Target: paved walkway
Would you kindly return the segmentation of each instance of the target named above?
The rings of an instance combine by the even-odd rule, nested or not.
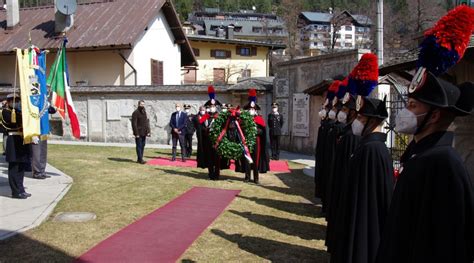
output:
[[[24,231],[31,229],[39,225],[46,220],[56,205],[68,191],[73,181],[72,178],[64,174],[52,166],[48,165],[45,172],[52,177],[42,180],[31,178],[31,173],[27,173],[25,177],[24,183],[27,192],[33,195],[27,199],[15,199],[11,198],[11,192],[8,181],[8,165],[2,156],[0,159],[0,240],[2,240]]]
[[[68,191],[73,181],[72,178],[48,164],[46,171],[51,177],[44,180],[39,180],[31,178],[31,173],[27,173],[24,183],[27,191],[33,196],[24,200],[11,198],[11,191],[8,182],[7,168],[8,166],[2,155],[0,158],[0,240],[10,237],[18,233],[26,231],[40,225],[51,213],[56,205]],[[314,176],[314,157],[306,155],[281,151],[280,158],[302,164],[307,166],[304,170],[305,174]],[[87,142],[53,141],[49,140],[48,144],[80,145],[116,147],[135,147],[135,144],[125,143],[103,143]],[[171,149],[170,145],[147,144],[146,148],[163,149]]]

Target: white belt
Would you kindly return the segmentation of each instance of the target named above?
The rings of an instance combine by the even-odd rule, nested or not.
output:
[[[9,137],[10,136],[17,135],[23,135],[23,133],[21,132],[8,132]]]

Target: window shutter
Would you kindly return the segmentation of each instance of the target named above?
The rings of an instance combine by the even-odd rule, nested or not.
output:
[[[257,54],[257,48],[256,47],[252,47],[251,50],[251,54],[252,56],[256,56]]]
[[[241,47],[239,46],[237,46],[236,49],[236,54],[239,55],[241,54],[240,49],[241,51]]]
[[[194,55],[198,57],[199,55],[200,57],[200,50],[196,48],[193,48],[193,51]]]
[[[210,51],[211,53],[211,57],[216,57],[216,50],[212,50]]]
[[[228,50],[226,52],[226,58],[231,58],[231,52],[232,51]]]
[[[151,84],[154,85],[163,85],[163,61],[159,61],[157,60],[151,59]]]

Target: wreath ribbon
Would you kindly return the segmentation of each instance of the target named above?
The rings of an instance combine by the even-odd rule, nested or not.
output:
[[[243,132],[238,121],[233,121],[237,129],[239,138],[240,140],[240,144],[242,148],[244,156],[249,162],[252,165],[253,161],[251,157],[250,152],[246,144],[246,140]],[[231,118],[229,117],[236,117],[238,112],[239,114],[241,110],[235,109],[231,109],[230,112],[231,115],[228,117],[225,125],[218,137],[214,146],[217,149],[220,143],[226,134],[228,128],[230,123]]]

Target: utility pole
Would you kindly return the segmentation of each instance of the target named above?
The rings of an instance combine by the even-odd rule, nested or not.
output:
[[[378,62],[379,66],[383,64],[383,0],[377,0],[377,28],[376,32],[377,40],[377,50]]]

